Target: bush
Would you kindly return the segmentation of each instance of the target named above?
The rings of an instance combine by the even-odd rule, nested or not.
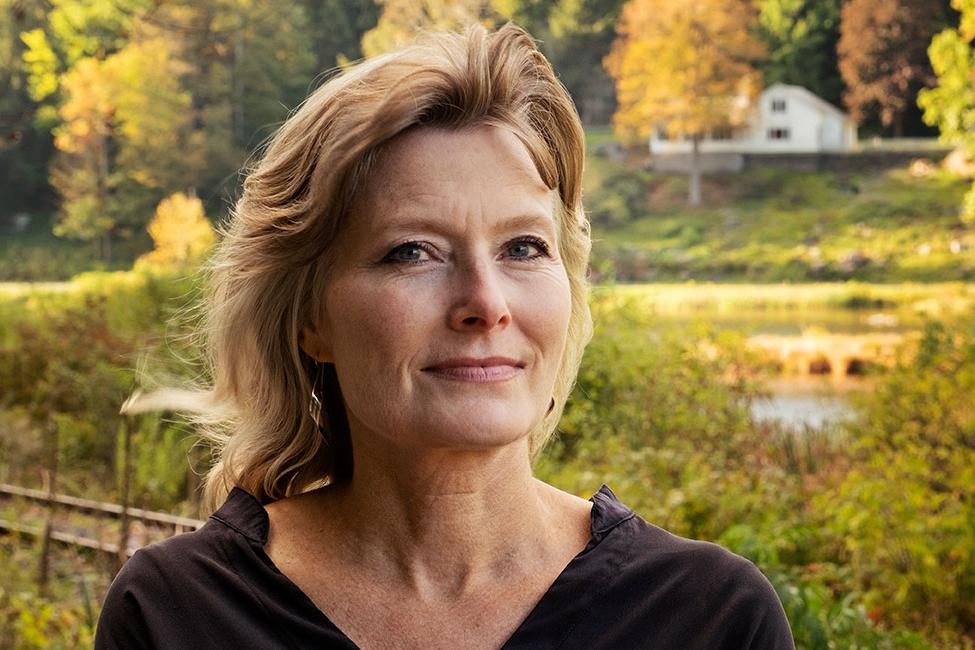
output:
[[[877,616],[890,623],[924,630],[951,645],[975,641],[975,503],[972,499],[975,469],[975,329],[970,321],[949,326],[931,322],[923,336],[916,359],[902,363],[863,399],[861,416],[850,427],[856,464],[839,486],[823,494],[816,502],[834,536],[838,555],[853,568],[849,588],[862,590]]]
[[[37,477],[23,475],[25,469],[50,466],[52,445],[56,434],[62,468],[60,480],[67,485],[84,476],[90,485],[101,486],[105,493],[96,496],[115,498],[116,433],[120,425],[119,407],[135,386],[135,367],[145,354],[160,368],[184,374],[193,370],[185,364],[199,356],[192,344],[177,337],[179,324],[172,320],[195,294],[191,280],[165,274],[135,273],[79,275],[66,290],[28,292],[0,302],[0,410],[0,420],[11,425],[0,431],[0,448],[8,479],[33,484]],[[146,448],[137,457],[137,481],[144,479],[155,506],[171,507],[185,498],[186,467],[171,464],[177,449],[185,450],[182,431],[169,426],[136,435]],[[38,444],[25,446],[18,439],[26,434]],[[174,452],[167,462],[160,461],[159,455]],[[148,468],[140,474],[138,467]]]
[[[647,193],[647,175],[641,172],[625,169],[618,169],[605,178],[598,190],[585,201],[590,214],[590,218],[593,223],[609,227],[618,226],[643,216],[648,212]]]

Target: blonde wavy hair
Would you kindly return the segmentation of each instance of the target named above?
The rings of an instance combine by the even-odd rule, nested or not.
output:
[[[587,264],[590,250],[589,228],[580,202],[585,137],[572,100],[529,35],[511,23],[492,33],[477,25],[461,33],[429,33],[404,49],[364,61],[338,75],[313,92],[271,138],[264,154],[250,171],[217,250],[206,270],[208,285],[201,328],[214,415],[196,419],[216,458],[204,481],[204,508],[211,512],[238,485],[266,503],[325,484],[349,480],[352,473],[351,440],[334,368],[326,372],[324,437],[307,410],[316,363],[298,345],[299,331],[323,311],[321,288],[327,280],[332,245],[343,226],[351,202],[384,145],[409,128],[427,126],[452,129],[489,125],[511,129],[524,144],[545,184],[557,194],[558,244],[571,289],[571,313],[566,344],[553,392],[555,406],[528,436],[533,460],[555,430],[593,329],[588,304]]]

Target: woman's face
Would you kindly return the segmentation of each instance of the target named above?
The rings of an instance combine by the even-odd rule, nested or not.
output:
[[[378,435],[397,445],[436,448],[479,448],[506,444],[525,436],[546,414],[566,339],[571,304],[568,279],[557,249],[553,193],[545,187],[522,143],[507,130],[485,126],[461,131],[422,128],[408,132],[393,141],[370,173],[370,180],[357,197],[348,225],[337,243],[335,263],[326,289],[324,321],[302,331],[302,347],[318,359],[334,363],[347,407],[353,436]]]

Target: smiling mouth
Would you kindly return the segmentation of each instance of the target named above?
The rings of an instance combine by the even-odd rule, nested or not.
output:
[[[448,380],[476,383],[485,383],[505,381],[521,374],[524,370],[524,364],[516,360],[505,358],[489,358],[487,359],[458,359],[445,362],[432,367],[424,368],[423,372]]]

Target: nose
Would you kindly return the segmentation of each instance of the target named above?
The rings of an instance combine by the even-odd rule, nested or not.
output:
[[[449,320],[450,327],[456,331],[469,332],[487,332],[498,328],[502,328],[511,322],[511,316],[503,279],[492,263],[485,261],[478,261],[457,269],[454,285],[455,298],[450,309]]]

